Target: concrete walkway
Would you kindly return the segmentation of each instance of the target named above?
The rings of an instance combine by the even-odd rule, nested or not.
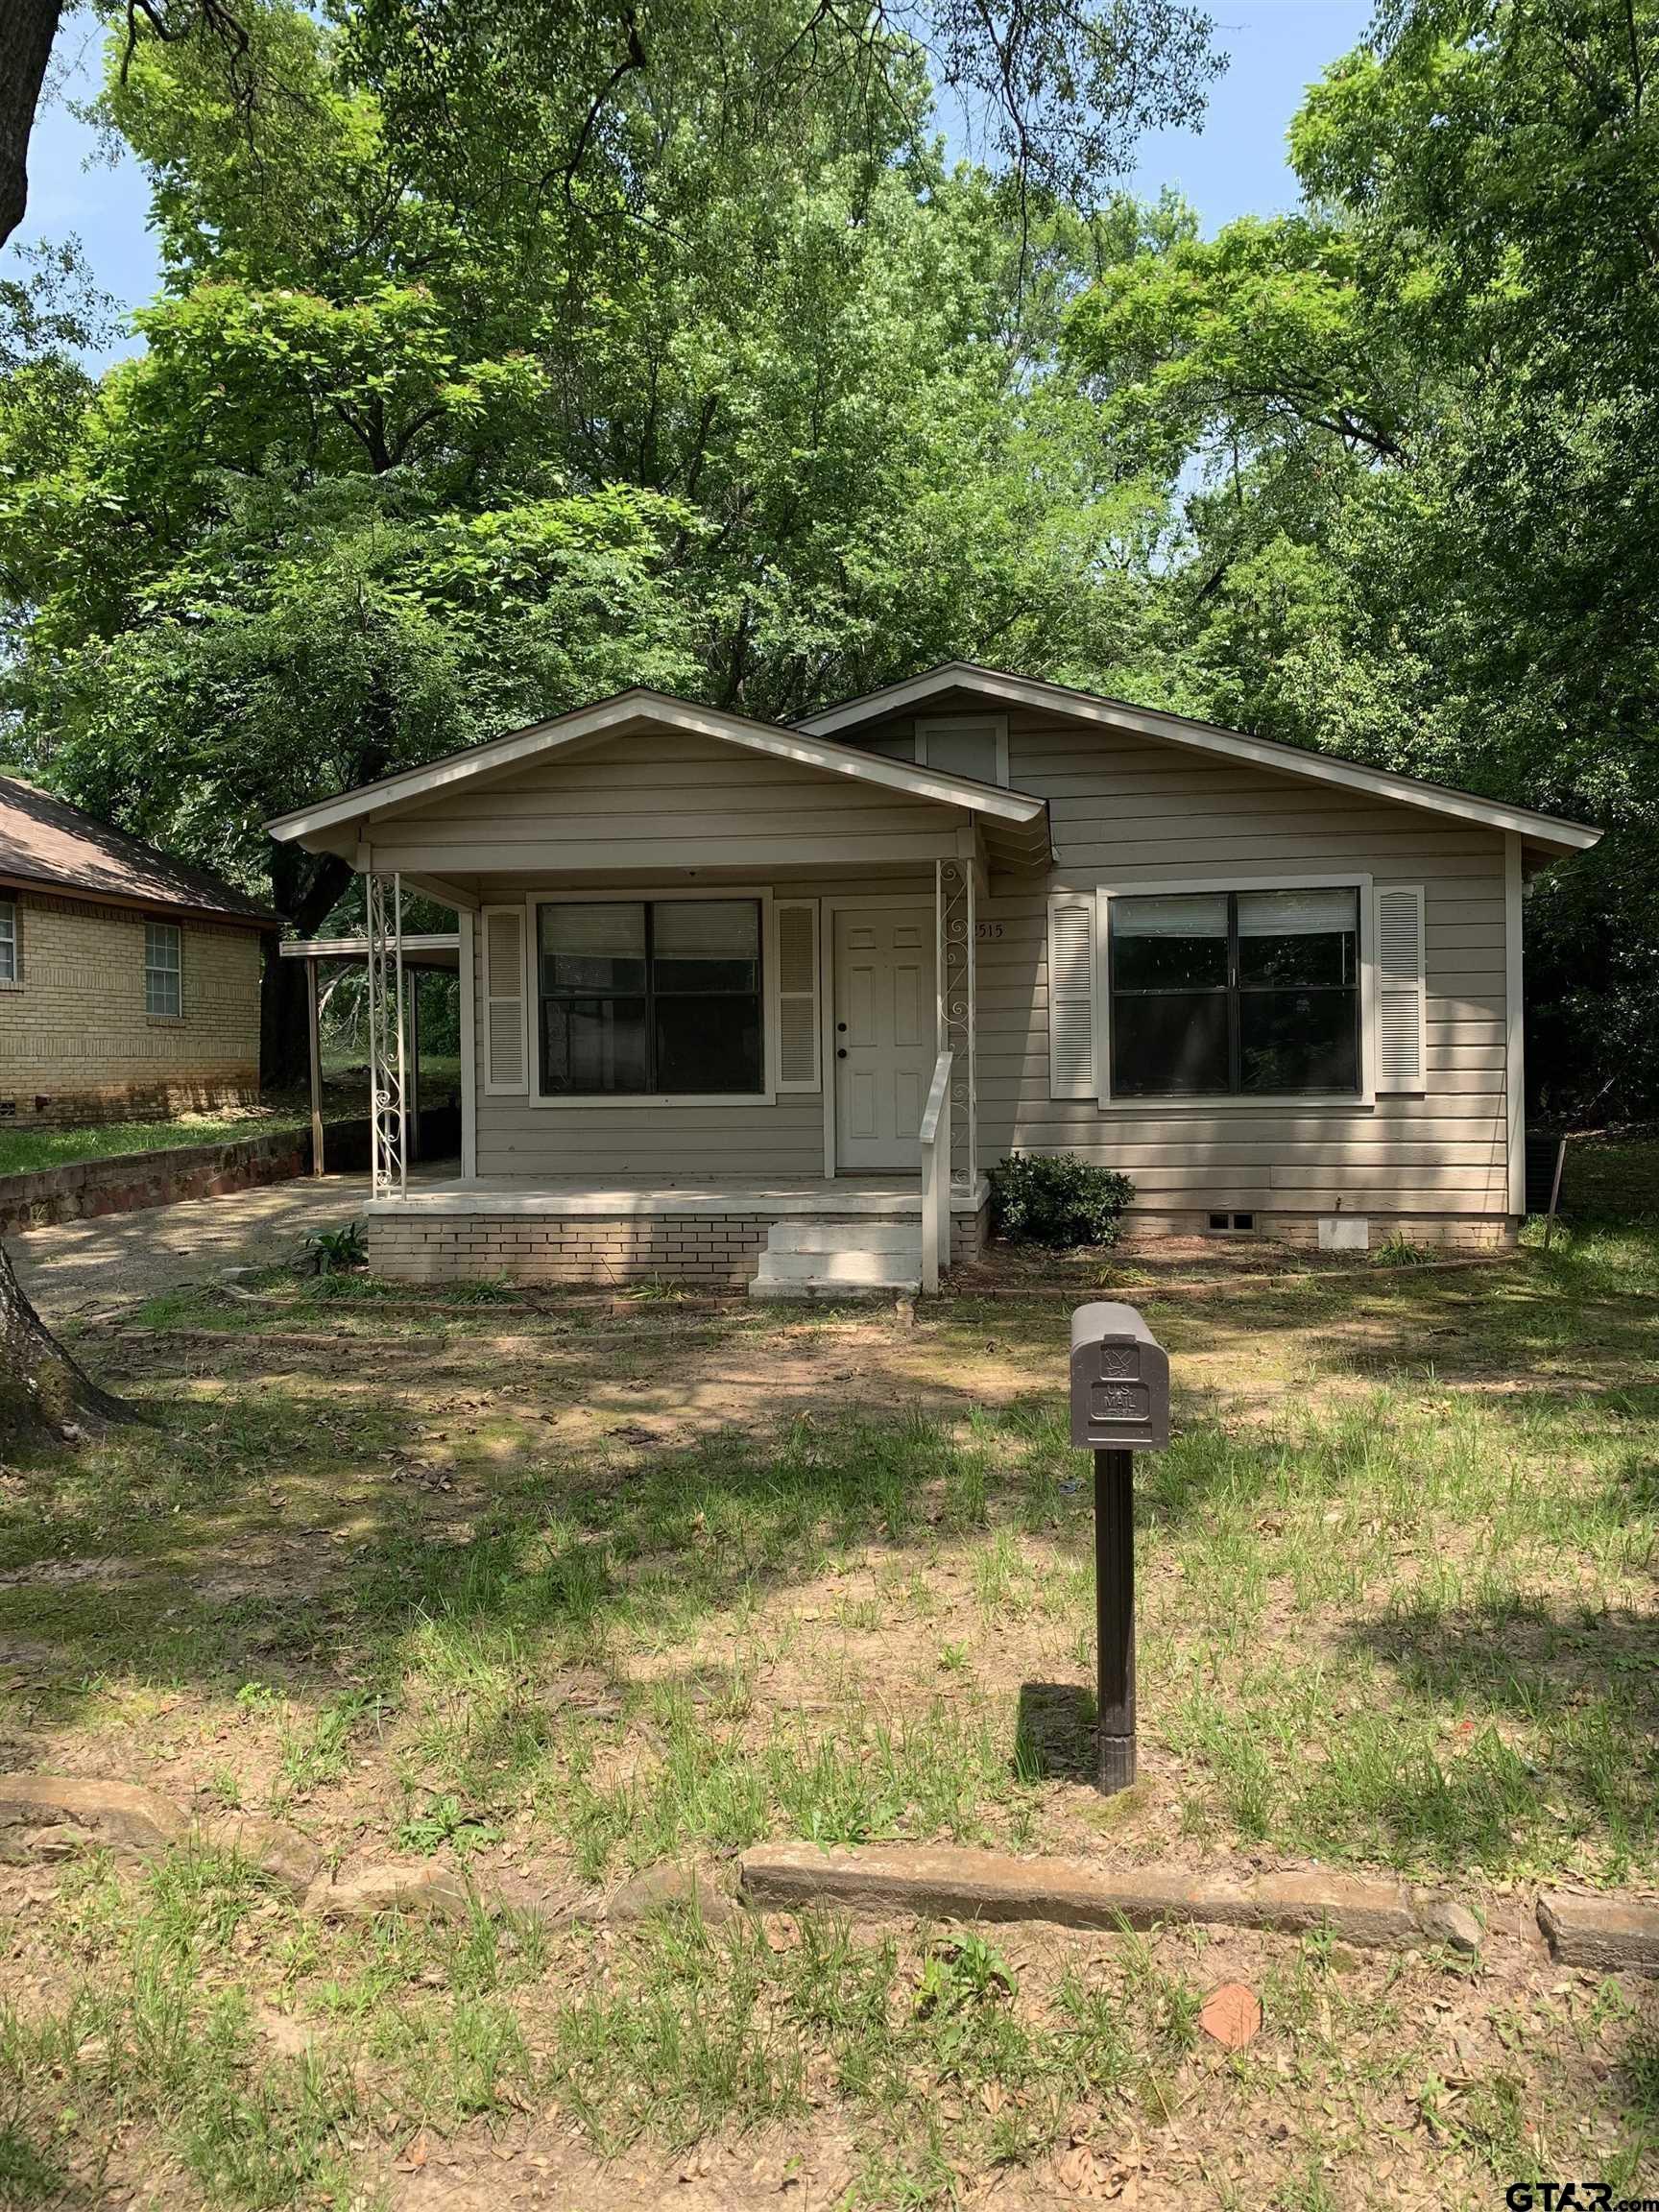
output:
[[[7,1239],[7,1248],[26,1294],[49,1322],[137,1302],[184,1285],[210,1279],[230,1267],[280,1264],[295,1258],[307,1233],[343,1226],[356,1216],[369,1193],[367,1174],[299,1178],[232,1193],[33,1230]]]

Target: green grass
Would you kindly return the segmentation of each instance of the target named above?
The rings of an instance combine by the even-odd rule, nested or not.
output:
[[[68,1165],[157,1150],[240,1141],[310,1125],[308,1111],[288,1109],[184,1117],[164,1120],[108,1123],[86,1128],[25,1128],[0,1122],[0,1176],[32,1173]]]
[[[1563,1177],[1560,1210],[1569,1222],[1659,1222],[1659,1142],[1611,1139],[1570,1140]]]
[[[908,1331],[878,1315],[526,1310],[380,1310],[371,1288],[272,1273],[265,1306],[190,1289],[146,1309],[151,1336],[87,1337],[81,1350],[163,1425],[0,1475],[0,1676],[14,1750],[291,1818],[333,1854],[534,1868],[554,1889],[592,1894],[671,1855],[720,1865],[757,1838],[968,1843],[1142,1861],[1179,1853],[1221,1866],[1316,1859],[1445,1884],[1494,1918],[1544,1883],[1659,1887],[1659,1234],[1582,1214],[1509,1267],[1446,1273],[1411,1266],[1146,1304],[1177,1381],[1175,1441],[1138,1465],[1142,1785],[1108,1806],[1087,1787],[1094,1599],[1088,1469],[1066,1436],[1064,1309],[1035,1301],[932,1308]],[[1497,2181],[1529,2171],[1640,2176],[1659,2135],[1659,2024],[1649,1991],[1557,1975],[1507,1944],[1475,1973],[1444,1958],[1347,1960],[1325,1938],[1071,1937],[668,1917],[602,1934],[513,1921],[321,1927],[242,1869],[185,1853],[147,1872],[74,1866],[0,1940],[0,2201],[49,2204],[154,2167],[188,2206],[374,2204],[395,2158],[425,2128],[485,2164],[497,2131],[543,2117],[562,2156],[628,2151],[838,2157],[844,2203],[942,2205],[999,2172],[1032,2202],[1126,2190],[1125,2156],[1187,2147],[1163,2179],[1199,2200],[1254,2208],[1364,2202],[1375,2162],[1413,2130],[1445,2204],[1485,2204]],[[1264,1998],[1263,2037],[1223,2059],[1195,2028],[1205,1991],[1242,1975]],[[312,2040],[309,2056],[275,2050],[261,2025],[272,2007]]]

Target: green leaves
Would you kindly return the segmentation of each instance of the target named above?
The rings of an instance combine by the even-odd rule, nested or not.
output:
[[[1597,854],[1556,869],[1533,904],[1531,1078],[1556,1104],[1649,1112],[1659,1090],[1658,1012],[1650,989],[1659,965],[1657,695],[1659,583],[1650,521],[1659,500],[1659,174],[1645,97],[1659,60],[1659,7],[1613,0],[1395,0],[1371,39],[1312,87],[1291,135],[1306,202],[1293,217],[1232,225],[1214,240],[1158,239],[1105,271],[1067,318],[1067,349],[1099,404],[1104,429],[1151,468],[1181,474],[1185,496],[1168,579],[1190,683],[1214,717],[1523,802],[1600,818],[1616,832]]]
[[[252,117],[227,108],[212,52],[145,42],[107,104],[151,175],[171,282],[138,320],[149,350],[81,394],[12,378],[0,429],[0,559],[18,639],[11,690],[31,744],[79,794],[185,846],[212,822],[210,860],[256,865],[255,815],[642,680],[781,717],[958,652],[1088,676],[1140,668],[1155,615],[1145,558],[1160,530],[1162,489],[1101,446],[1091,408],[1051,373],[1057,316],[1099,240],[1139,227],[1018,212],[983,174],[946,175],[921,134],[926,90],[897,48],[878,55],[900,94],[874,140],[840,52],[799,79],[781,54],[800,27],[790,7],[759,0],[736,19],[699,9],[641,24],[652,65],[614,86],[568,175],[569,140],[628,14],[425,16],[426,47],[372,7],[332,30],[269,0],[252,17],[260,97]],[[727,129],[772,66],[781,108],[748,137]]]

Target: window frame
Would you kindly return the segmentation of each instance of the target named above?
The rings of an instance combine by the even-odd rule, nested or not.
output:
[[[0,972],[0,990],[21,990],[24,986],[22,937],[22,902],[14,892],[0,892],[0,919],[10,924],[0,941],[10,952],[11,974]]]
[[[1099,1109],[1120,1115],[1181,1113],[1249,1113],[1286,1107],[1301,1111],[1373,1111],[1377,1103],[1377,991],[1373,878],[1369,872],[1273,873],[1250,877],[1229,874],[1199,878],[1145,879],[1096,886],[1095,1016]],[[1194,894],[1214,895],[1344,888],[1356,894],[1358,942],[1358,1089],[1352,1091],[1168,1093],[1116,1094],[1112,1089],[1113,1032],[1110,954],[1110,911],[1113,899],[1143,896]]]
[[[743,1110],[776,1104],[778,1053],[777,967],[773,937],[773,888],[749,884],[694,886],[594,886],[577,891],[536,891],[525,901],[526,1004],[532,1057],[530,1102],[535,1108],[578,1113],[617,1110],[731,1107]],[[647,1092],[548,1093],[542,1086],[540,909],[545,905],[686,902],[757,902],[759,909],[759,937],[762,1088],[757,1092],[678,1093]]]
[[[154,916],[146,916],[143,953],[143,967],[146,1021],[180,1022],[185,1016],[183,998],[183,929],[181,925]],[[152,977],[166,976],[176,979],[178,1004],[171,1008],[158,1008],[152,1003]],[[177,958],[172,966],[158,966],[152,959],[153,931],[169,931],[173,940]]]

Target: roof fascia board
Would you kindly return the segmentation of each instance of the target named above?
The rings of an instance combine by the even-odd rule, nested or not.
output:
[[[637,694],[623,694],[569,717],[564,728],[545,722],[498,737],[422,768],[407,770],[326,801],[273,818],[266,825],[267,832],[278,842],[288,842],[349,823],[358,822],[413,800],[437,794],[455,783],[508,767],[629,718],[637,711]]]
[[[1035,821],[1046,808],[1043,800],[854,751],[805,732],[770,727],[637,690],[577,712],[556,724],[542,724],[314,806],[276,818],[266,828],[277,841],[295,841],[368,816],[378,821],[398,805],[436,795],[461,782],[598,739],[623,723],[645,718],[815,769],[1018,823]]]
[[[1599,841],[1602,831],[1536,811],[1487,801],[1387,771],[1372,769],[1334,757],[1226,731],[1184,717],[1101,699],[1082,691],[956,662],[803,720],[802,729],[823,735],[920,705],[945,691],[963,687],[1008,705],[1058,709],[1079,719],[1128,730],[1197,751],[1248,761],[1268,771],[1296,775],[1506,831],[1559,851],[1586,851]]]

